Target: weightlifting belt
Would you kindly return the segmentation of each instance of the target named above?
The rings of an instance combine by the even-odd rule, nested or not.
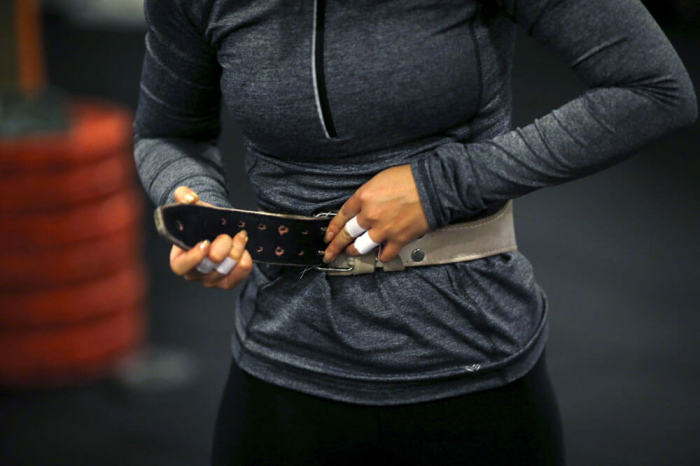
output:
[[[372,272],[381,267],[384,271],[398,271],[410,266],[433,265],[472,260],[517,249],[513,224],[512,201],[508,201],[499,211],[481,219],[452,224],[427,232],[422,236],[406,244],[394,259],[385,263],[378,259],[380,252],[379,247],[361,256],[351,256],[341,253],[328,265],[321,262],[327,245],[323,240],[330,218],[336,213],[330,212],[307,216],[184,204],[169,204],[155,208],[154,219],[158,233],[183,249],[190,249],[204,239],[213,240],[222,233],[232,236],[242,229],[246,230],[249,238],[246,247],[254,262],[314,268],[330,275],[354,275]]]

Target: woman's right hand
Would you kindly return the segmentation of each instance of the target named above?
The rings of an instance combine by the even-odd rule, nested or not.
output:
[[[252,269],[253,264],[251,256],[245,248],[247,240],[247,232],[243,230],[232,237],[226,234],[221,234],[211,242],[207,240],[201,242],[189,250],[184,250],[173,244],[170,254],[170,266],[173,272],[189,281],[199,281],[207,288],[215,287],[229,290],[234,288],[248,276]],[[210,206],[212,205],[199,200],[198,195],[192,190],[186,186],[180,186],[174,191],[175,202]]]

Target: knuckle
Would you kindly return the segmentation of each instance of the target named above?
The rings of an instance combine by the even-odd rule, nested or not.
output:
[[[377,227],[372,230],[371,237],[376,241],[377,238],[383,240],[392,237],[392,231],[389,225]]]
[[[365,210],[365,214],[364,217],[371,222],[375,222],[379,220],[381,217],[381,213],[379,209],[375,207],[370,207]]]
[[[410,239],[409,235],[404,232],[398,232],[400,233],[395,234],[393,238],[396,243],[404,244],[408,243]]]
[[[344,228],[339,232],[338,239],[338,240],[329,244],[332,248],[337,249],[338,247],[339,242],[345,242],[349,241],[353,238],[352,237],[348,231]]]

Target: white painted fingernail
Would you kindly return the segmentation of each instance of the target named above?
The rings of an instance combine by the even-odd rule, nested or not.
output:
[[[228,274],[235,266],[238,262],[236,260],[230,257],[226,257],[219,265],[216,269],[217,271],[218,272],[224,275]]]
[[[211,272],[217,265],[216,263],[211,260],[207,257],[206,257],[196,266],[196,270],[203,274],[207,274]]]

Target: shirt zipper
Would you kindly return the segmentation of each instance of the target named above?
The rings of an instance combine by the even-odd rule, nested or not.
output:
[[[314,0],[314,14],[311,57],[312,71],[314,89],[317,112],[325,135],[328,139],[337,137],[337,135],[330,112],[326,91],[323,64],[324,40],[324,30],[325,0]]]

